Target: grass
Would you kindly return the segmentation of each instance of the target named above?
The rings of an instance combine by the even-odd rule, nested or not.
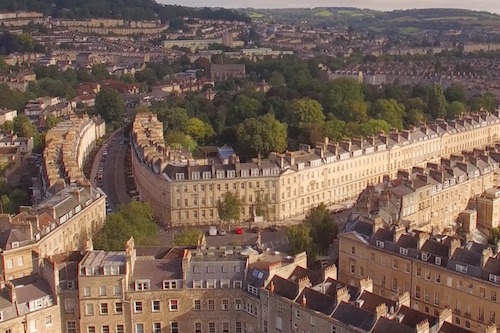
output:
[[[322,10],[315,14],[315,16],[325,17],[329,17],[333,16],[333,13],[325,9],[323,10]]]
[[[251,12],[248,14],[251,18],[255,19],[262,18],[266,16],[265,14],[256,12]]]
[[[420,28],[414,27],[407,27],[402,29],[398,32],[402,35],[406,35],[407,36],[420,32]]]

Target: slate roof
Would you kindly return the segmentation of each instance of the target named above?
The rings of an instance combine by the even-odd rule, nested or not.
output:
[[[415,333],[415,329],[402,324],[394,320],[390,320],[384,317],[381,317],[377,322],[375,326],[372,331],[372,333]]]
[[[270,290],[271,283],[275,284],[274,285],[274,293],[291,300],[295,300],[298,295],[299,289],[298,284],[292,281],[283,278],[279,276],[275,275],[265,289]]]
[[[178,280],[183,278],[182,273],[182,259],[178,258],[179,259],[166,259],[144,260],[136,260],[133,274],[131,278],[131,290],[134,290],[134,283],[138,280],[150,280],[150,286],[151,290],[163,290],[163,280]]]
[[[336,307],[336,299],[322,293],[313,289],[306,287],[297,298],[295,302],[299,304],[302,304],[303,297],[305,296],[307,307],[314,310],[322,313],[326,315],[331,315]]]
[[[426,319],[428,320],[430,328],[434,326],[438,323],[438,318],[416,310],[409,307],[403,305],[398,312],[398,318],[401,318],[400,322],[404,325],[414,328],[416,328],[416,325]]]
[[[361,307],[363,309],[370,312],[375,313],[377,305],[384,304],[387,306],[389,312],[391,312],[391,307],[393,312],[396,310],[397,302],[387,298],[380,296],[376,294],[364,291],[359,298],[359,299],[364,301]]]
[[[366,331],[370,331],[375,323],[375,314],[372,313],[357,307],[349,303],[341,302],[335,311],[332,316],[334,319],[338,320],[343,323],[359,328]]]
[[[474,332],[474,331],[466,329],[462,327],[446,322],[444,322],[438,332],[441,333],[470,333]]]

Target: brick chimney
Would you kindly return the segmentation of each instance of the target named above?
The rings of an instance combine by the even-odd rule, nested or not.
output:
[[[373,293],[373,282],[371,278],[369,277],[365,278],[360,280],[360,294],[361,294],[365,291],[372,293]]]
[[[271,294],[274,294],[275,288],[274,281],[272,281],[271,280],[269,289]]]
[[[416,333],[430,333],[430,328],[428,319],[426,319],[420,322],[416,325]]]
[[[393,234],[393,243],[397,243],[401,237],[402,235],[406,233],[406,228],[403,226],[405,225],[397,225],[394,227]]]
[[[348,290],[349,289],[345,286],[336,290],[337,301],[337,305],[341,303],[342,302],[349,302],[350,296]]]
[[[430,236],[428,233],[423,232],[419,232],[418,235],[418,250],[421,250],[426,241],[429,240]]]
[[[351,152],[352,148],[352,143],[350,139],[346,139],[348,140],[342,140],[340,143],[340,147],[341,147],[345,150],[349,152]]]
[[[325,267],[323,271],[323,281],[325,281],[329,278],[336,280],[338,275],[337,276],[338,271],[336,265],[330,265],[332,266]]]
[[[397,304],[398,310],[401,306],[405,306],[410,307],[410,303],[411,299],[409,292],[405,292],[399,295],[398,296]]]
[[[449,251],[448,256],[451,257],[454,253],[456,249],[461,247],[461,241],[459,239],[453,238],[450,242],[449,247]]]
[[[299,278],[298,282],[299,290],[300,291],[302,291],[304,288],[312,286],[311,285],[311,283],[308,277],[306,276],[307,277]]]
[[[6,281],[5,284],[6,288],[11,300],[11,302],[15,304],[17,301],[17,297],[15,289],[15,287],[10,281]]]
[[[307,300],[305,295],[304,294],[302,295],[301,304],[304,308],[305,307],[307,306]]]
[[[452,311],[448,306],[440,311],[438,316],[439,320],[439,326],[440,326],[445,322],[452,323]]]
[[[489,258],[493,257],[493,252],[491,248],[489,247],[482,251],[481,260],[481,264],[482,268],[484,268]]]
[[[377,319],[380,319],[378,318],[383,317],[387,316],[388,312],[388,311],[387,307],[385,303],[382,303],[377,306],[376,305],[375,314]]]
[[[488,326],[484,329],[484,331],[482,332],[487,333],[497,333],[497,328],[495,324],[492,324]]]
[[[375,233],[378,229],[383,228],[384,224],[383,219],[381,217],[377,216],[376,218],[375,216],[373,227],[373,233]]]

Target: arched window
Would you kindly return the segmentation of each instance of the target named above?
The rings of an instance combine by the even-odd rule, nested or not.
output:
[[[470,322],[468,321],[465,322],[465,327],[468,328],[470,328]]]

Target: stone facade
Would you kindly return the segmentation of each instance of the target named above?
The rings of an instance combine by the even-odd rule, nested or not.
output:
[[[430,163],[439,163],[441,158],[488,145],[497,140],[500,127],[499,115],[481,111],[453,121],[439,120],[435,123],[399,132],[393,131],[389,134],[366,138],[355,138],[337,143],[329,142],[328,138],[313,148],[308,145],[301,145],[299,150],[282,154],[271,153],[267,160],[257,160],[247,163],[240,163],[238,156],[229,156],[226,163],[219,158],[196,160],[189,156],[189,152],[181,151],[165,146],[163,135],[163,126],[153,114],[145,113],[137,116],[133,125],[132,142],[132,165],[137,187],[142,199],[151,204],[155,216],[167,225],[191,225],[212,224],[218,222],[217,203],[227,191],[237,192],[243,203],[241,221],[253,220],[257,195],[268,197],[271,220],[282,220],[306,213],[311,208],[322,202],[332,204],[355,198],[369,185],[381,183],[385,178],[394,179],[401,170],[411,171],[413,167],[425,167]],[[485,188],[470,190],[480,195]]]

